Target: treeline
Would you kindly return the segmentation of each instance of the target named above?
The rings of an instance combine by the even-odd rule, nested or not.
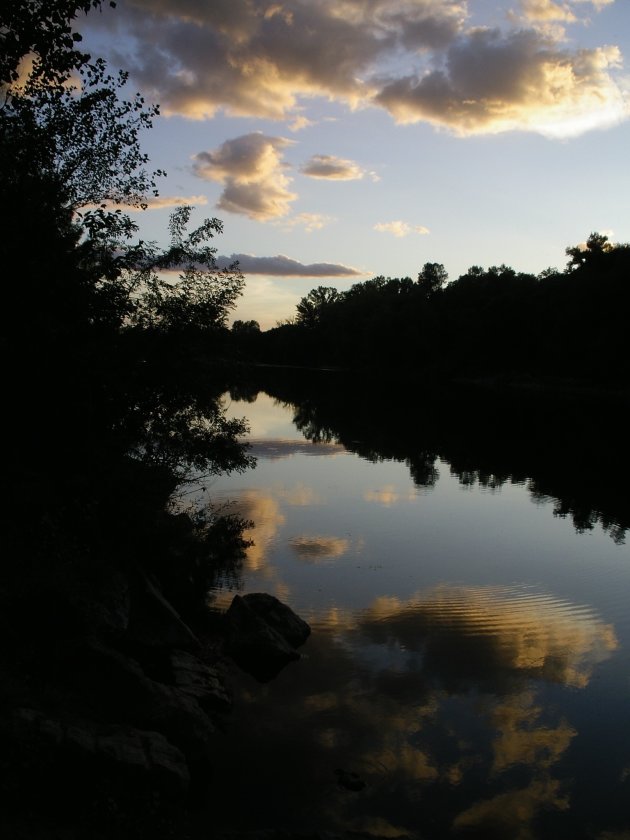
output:
[[[254,345],[249,333],[248,352],[255,351],[258,360],[271,363],[360,368],[380,367],[410,370],[432,377],[546,377],[609,382],[628,379],[630,372],[630,336],[626,315],[630,301],[630,244],[612,245],[604,235],[593,233],[585,245],[567,248],[568,264],[564,271],[549,269],[536,276],[503,265],[486,269],[475,266],[449,284],[442,264],[426,263],[417,279],[380,277],[356,284],[344,293],[328,287],[317,287],[299,302],[295,319],[259,335]]]

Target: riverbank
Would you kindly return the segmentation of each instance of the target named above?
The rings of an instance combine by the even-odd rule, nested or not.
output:
[[[296,648],[306,640],[309,627],[272,596],[236,596],[232,608],[223,616],[210,611],[190,627],[175,608],[157,577],[138,566],[128,573],[104,563],[89,568],[76,566],[66,575],[40,582],[36,598],[30,590],[27,603],[15,592],[3,591],[3,633],[7,654],[3,659],[0,698],[2,709],[2,823],[11,838],[79,838],[200,836],[195,825],[203,811],[206,837],[212,809],[212,781],[220,769],[213,761],[215,738],[220,737],[232,705],[228,684],[236,662],[267,680],[292,659],[299,658]]]

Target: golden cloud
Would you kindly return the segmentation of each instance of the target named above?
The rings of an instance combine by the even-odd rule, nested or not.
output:
[[[254,526],[244,531],[244,537],[254,542],[246,550],[246,557],[245,566],[248,571],[262,571],[267,565],[267,553],[276,536],[278,529],[285,523],[286,519],[277,502],[270,494],[258,490],[250,489],[242,492],[238,499],[230,503],[228,512],[253,522]]]
[[[339,180],[360,180],[366,175],[365,170],[354,161],[330,155],[317,154],[311,157],[300,169],[302,173],[310,177],[318,179]]]
[[[629,109],[623,92],[610,72],[621,67],[621,54],[618,48],[609,46],[572,53],[558,49],[546,36],[534,30],[521,30],[504,37],[498,30],[478,29],[449,49],[444,69],[433,70],[422,76],[406,76],[386,83],[375,99],[401,123],[425,121],[447,128],[460,135],[491,134],[514,130],[530,130],[552,137],[574,136],[590,129],[610,126],[628,117]]]
[[[281,155],[282,150],[293,142],[281,137],[266,136],[261,133],[250,133],[224,142],[219,148],[213,151],[203,151],[193,156],[193,170],[198,177],[223,183],[224,188],[217,205],[219,208],[260,221],[264,221],[286,215],[297,195],[287,189],[292,180],[284,173],[285,168]]]
[[[613,0],[522,0],[520,13],[505,33],[493,29],[467,28],[468,7],[464,0],[349,0],[268,4],[266,0],[208,3],[203,0],[130,0],[111,23],[137,42],[126,60],[138,84],[163,104],[165,112],[200,119],[213,116],[220,108],[231,114],[291,121],[293,130],[309,125],[304,103],[315,96],[342,102],[351,108],[379,105],[403,123],[425,121],[463,136],[514,130],[534,131],[553,137],[565,137],[616,123],[628,116],[626,93],[617,74],[622,62],[617,46],[567,49],[563,26],[578,21],[581,9],[599,11]],[[230,184],[222,208],[264,219],[285,214],[293,197],[281,172],[277,172],[271,184],[276,192],[266,203],[262,192],[249,204],[239,184]],[[419,68],[414,74],[392,73],[390,67],[405,64]],[[332,165],[336,159],[314,162],[315,169]]]
[[[421,643],[426,648],[427,637],[442,650],[447,645],[459,653],[450,661],[453,666],[462,655],[467,661],[467,668],[477,658],[480,668],[488,668],[497,673],[526,673],[546,680],[581,688],[588,684],[594,666],[608,658],[619,645],[612,625],[603,623],[592,611],[539,594],[523,595],[499,588],[459,588],[444,586],[406,602],[390,597],[377,598],[365,615],[364,626],[369,629],[381,628],[412,650]]]

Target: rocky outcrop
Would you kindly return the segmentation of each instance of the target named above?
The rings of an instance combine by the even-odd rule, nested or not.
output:
[[[36,808],[72,810],[75,800],[89,804],[94,791],[105,809],[109,801],[125,803],[124,808],[144,807],[133,803],[201,802],[213,774],[217,725],[232,705],[221,671],[223,653],[228,653],[240,666],[264,682],[275,676],[287,663],[300,657],[296,649],[306,641],[311,629],[291,609],[272,596],[259,593],[235,597],[217,636],[197,637],[167,597],[158,578],[137,567],[123,570],[102,561],[97,566],[78,564],[40,584],[38,599],[30,604],[26,586],[22,602],[0,592],[0,602],[7,606],[6,635],[12,642],[12,659],[0,666],[0,706],[10,711],[0,729],[0,772],[8,781],[0,783],[0,796],[19,812],[34,803]],[[29,636],[19,637],[17,620],[29,607],[36,617]]]
[[[197,702],[207,713],[225,713],[230,711],[232,703],[217,669],[211,667],[193,655],[185,651],[174,650],[168,655],[169,680],[179,691]]]
[[[168,655],[178,662],[183,661],[196,670],[195,692],[191,688],[192,678],[184,679],[180,673],[172,674],[172,680],[164,665],[159,666],[165,677],[154,680],[136,658],[91,638],[73,652],[67,667],[78,670],[81,676],[81,689],[101,715],[107,714],[115,720],[126,720],[134,726],[158,730],[184,754],[187,761],[199,769],[210,766],[211,741],[216,729],[207,711],[229,708],[229,701],[216,673],[209,668],[205,672],[203,663],[191,655],[178,651],[171,651]],[[204,700],[205,707],[199,701]]]
[[[301,658],[296,648],[304,643],[310,634],[310,627],[287,606],[273,596],[262,593],[252,593],[244,596],[235,596],[225,616],[226,634],[226,652],[241,668],[263,683],[272,679],[290,662]]]
[[[23,754],[31,752],[40,758],[53,751],[57,786],[62,781],[75,782],[82,776],[85,783],[90,778],[112,777],[121,782],[144,785],[159,790],[170,798],[180,798],[187,792],[190,782],[190,775],[184,755],[159,732],[114,725],[99,725],[92,722],[68,723],[48,717],[35,709],[17,709],[11,722],[11,738],[18,743]]]

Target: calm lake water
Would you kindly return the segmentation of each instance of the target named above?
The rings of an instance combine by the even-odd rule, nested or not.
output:
[[[544,473],[539,445],[519,435],[509,453],[501,442],[500,464],[515,460],[515,468],[492,471],[488,446],[497,451],[496,434],[474,431],[481,453],[475,461],[474,442],[445,437],[426,446],[405,420],[397,424],[405,443],[388,440],[392,433],[362,405],[350,403],[338,417],[308,400],[290,404],[261,392],[245,401],[226,397],[228,414],[249,419],[256,469],[210,482],[207,490],[215,503],[232,502],[231,509],[256,522],[240,578],[240,592],[266,591],[278,596],[311,624],[313,634],[302,649],[303,657],[267,685],[234,671],[235,707],[218,745],[215,824],[234,829],[271,827],[297,831],[366,831],[383,836],[517,838],[591,838],[617,840],[630,837],[630,550],[612,508],[588,507],[588,493],[604,499],[594,477],[572,492],[565,481],[568,467]],[[226,582],[212,593],[216,607],[226,607],[235,593]]]

